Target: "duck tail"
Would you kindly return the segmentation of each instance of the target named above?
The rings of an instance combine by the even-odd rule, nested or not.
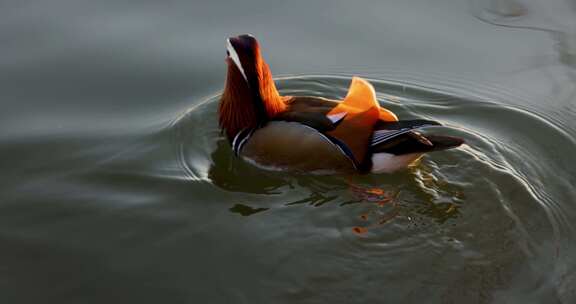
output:
[[[461,145],[465,142],[464,139],[458,137],[438,135],[425,135],[426,139],[430,141],[432,144],[431,150],[429,151],[440,151],[455,148]]]

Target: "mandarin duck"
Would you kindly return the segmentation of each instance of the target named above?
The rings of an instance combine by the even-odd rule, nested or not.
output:
[[[457,147],[464,142],[461,138],[437,135],[422,135],[417,129],[430,126],[440,126],[438,122],[427,120],[399,120],[395,114],[379,105],[374,88],[369,82],[359,77],[353,77],[347,95],[340,101],[320,97],[302,96],[281,96],[275,85],[269,66],[262,57],[258,41],[251,35],[241,35],[227,39],[227,76],[218,111],[220,127],[230,143],[234,154],[260,167],[304,173],[390,173],[407,167],[427,152],[444,150]]]

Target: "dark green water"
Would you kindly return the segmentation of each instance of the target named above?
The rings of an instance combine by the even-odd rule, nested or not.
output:
[[[0,303],[575,303],[576,293],[576,3],[568,1],[421,1],[245,1],[241,3],[178,1],[49,1],[0,1],[0,206]],[[347,176],[301,176],[263,171],[233,157],[217,126],[216,107],[224,79],[225,37],[249,31],[259,38],[282,94],[344,97],[352,74],[369,78],[376,88],[380,102],[403,118],[437,119],[451,128],[445,132],[466,138],[467,144],[458,149],[425,156],[418,166],[397,174],[355,177],[351,183]],[[366,193],[368,188],[379,188],[383,193]],[[395,197],[392,201],[379,205],[383,197]]]

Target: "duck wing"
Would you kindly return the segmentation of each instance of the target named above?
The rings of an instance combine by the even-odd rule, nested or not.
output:
[[[350,87],[346,96],[341,102],[328,113],[328,115],[333,115],[341,113],[345,113],[349,114],[360,113],[368,110],[375,107],[378,111],[378,120],[391,122],[399,120],[394,113],[380,106],[376,97],[375,89],[369,82],[362,78],[358,77],[353,77]]]
[[[438,122],[427,120],[405,120],[407,121],[389,122],[382,122],[378,123],[375,130],[371,141],[370,150],[371,153],[387,153],[397,155],[401,155],[415,153],[421,153],[444,150],[456,147],[464,143],[463,139],[457,137],[436,135],[424,135],[418,132],[417,129],[434,126],[442,126]]]
[[[420,128],[442,125],[437,122],[429,120],[407,120],[399,121],[394,113],[381,107],[377,101],[375,91],[372,85],[362,78],[354,77],[347,95],[341,102],[318,97],[290,97],[287,101],[288,109],[276,116],[273,120],[297,122],[317,130],[340,149],[353,163],[356,168],[361,171],[369,170],[371,155],[375,153],[389,153],[398,155],[447,149],[460,145],[463,141],[458,138],[443,136],[425,136],[415,131]]]
[[[297,122],[302,124],[313,128],[323,133],[332,130],[336,127],[336,123],[328,117],[322,112],[304,112],[290,111],[286,111],[277,115],[273,120],[282,121],[293,122]]]
[[[373,135],[374,127],[379,118],[379,113],[378,108],[373,107],[365,111],[358,113],[347,114],[337,126],[332,130],[325,133],[353,160],[357,169],[361,171],[369,170],[370,164],[370,142]]]
[[[377,146],[381,144],[392,140],[397,137],[407,133],[409,133],[416,129],[433,126],[442,126],[439,122],[428,120],[402,120],[404,121],[388,122],[383,122],[381,121],[376,124],[371,143],[371,146]]]
[[[338,124],[334,129],[325,133],[331,137],[354,162],[357,168],[362,171],[370,168],[370,143],[373,135],[374,129],[379,120],[393,121],[397,121],[396,116],[391,112],[381,108],[376,98],[375,90],[371,84],[362,78],[354,77],[347,95],[344,100],[327,113],[327,117],[331,118],[338,119]]]
[[[370,166],[371,142],[375,128],[380,123],[397,123],[398,119],[391,111],[381,108],[376,98],[375,90],[371,84],[362,78],[354,77],[346,97],[340,102],[322,98],[312,97],[292,97],[287,100],[288,110],[277,115],[273,120],[280,120],[297,122],[313,128],[326,135],[328,139],[338,146],[352,161],[357,169],[361,170]]]

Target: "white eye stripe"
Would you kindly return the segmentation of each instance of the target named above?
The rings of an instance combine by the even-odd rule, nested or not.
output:
[[[240,71],[246,82],[248,82],[248,80],[241,63],[238,55],[235,50],[230,41],[230,39],[227,39],[227,49],[229,53],[230,58],[231,58],[237,67]]]

